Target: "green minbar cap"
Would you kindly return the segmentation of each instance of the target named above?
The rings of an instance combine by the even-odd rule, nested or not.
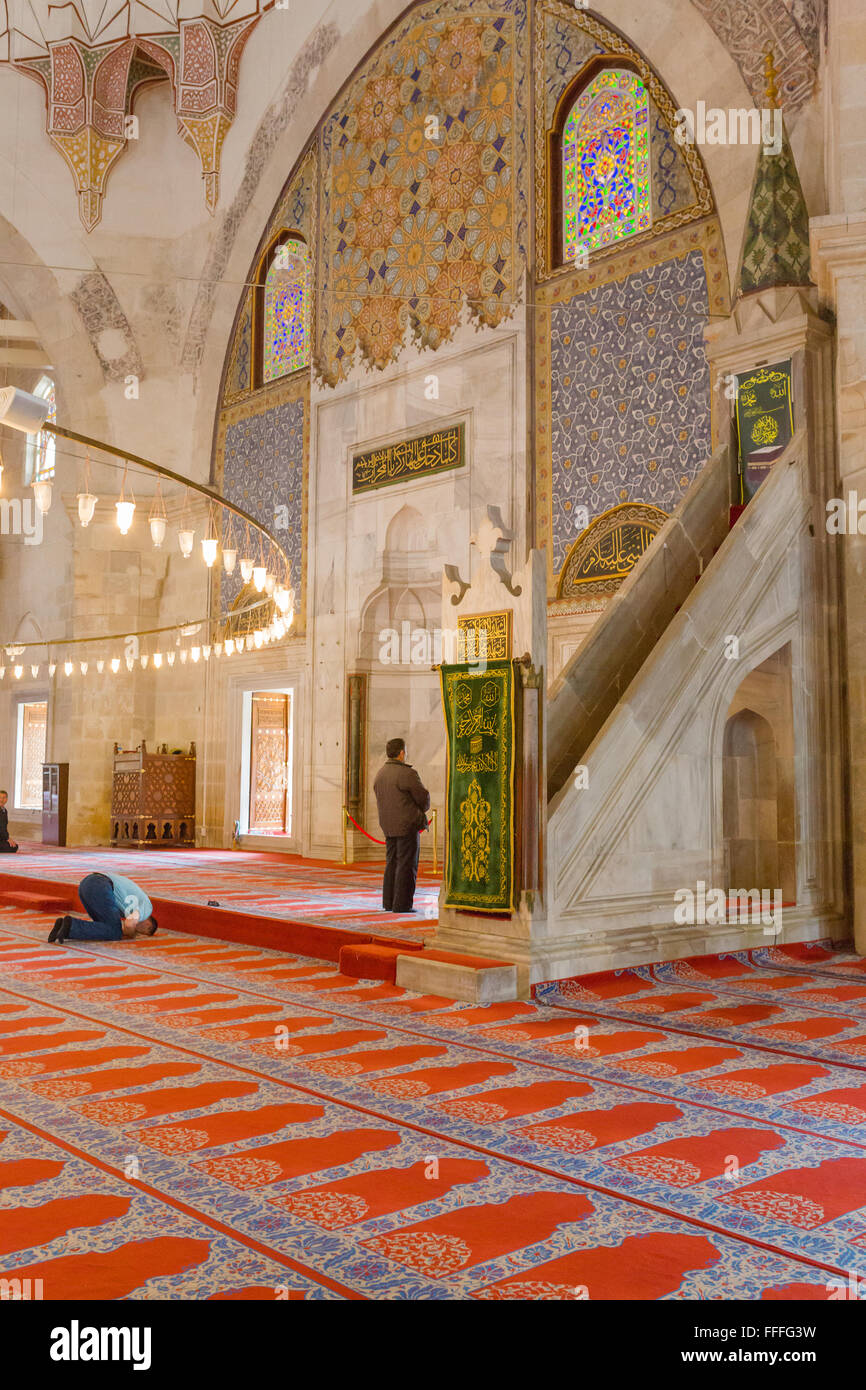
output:
[[[809,217],[797,169],[783,121],[779,154],[770,153],[761,144],[750,198],[749,211],[737,285],[737,297],[776,287],[808,286],[812,283],[810,273]],[[765,60],[767,108],[774,111],[780,109],[772,53]]]

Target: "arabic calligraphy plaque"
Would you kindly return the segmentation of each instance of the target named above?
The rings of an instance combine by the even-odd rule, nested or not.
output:
[[[404,482],[414,477],[432,475],[462,467],[465,462],[465,425],[461,422],[451,427],[354,456],[352,460],[352,495],[368,492],[386,486]]]
[[[639,560],[667,519],[663,511],[647,504],[627,503],[612,509],[594,520],[578,538],[567,557],[559,583],[558,598],[613,592]]]

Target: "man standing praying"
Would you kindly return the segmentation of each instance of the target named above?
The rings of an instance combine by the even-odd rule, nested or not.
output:
[[[377,774],[374,784],[379,822],[386,839],[386,861],[383,885],[383,910],[396,913],[412,912],[420,848],[420,831],[427,828],[426,812],[430,805],[430,796],[414,768],[405,761],[405,741],[401,738],[392,738],[386,745],[387,761]]]

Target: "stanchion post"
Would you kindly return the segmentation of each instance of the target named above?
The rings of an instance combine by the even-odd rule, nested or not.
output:
[[[348,852],[347,833],[348,823],[346,806],[342,806],[342,824],[343,846],[343,864],[345,867],[348,863]]]

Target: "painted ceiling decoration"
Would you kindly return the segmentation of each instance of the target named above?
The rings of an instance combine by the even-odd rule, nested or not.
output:
[[[218,202],[221,149],[235,114],[239,65],[244,45],[260,16],[274,0],[198,0],[193,6],[170,0],[152,6],[125,0],[107,9],[100,0],[76,0],[70,5],[54,6],[47,0],[24,0],[10,17],[11,0],[0,0],[0,59],[41,83],[47,98],[47,132],[73,172],[82,223],[89,232],[100,220],[108,175],[136,131],[132,118],[135,96],[146,84],[169,80],[180,134],[197,154],[201,165],[207,207],[212,214]]]
[[[146,84],[169,81],[180,134],[200,158],[207,208],[214,213],[218,199],[221,149],[236,110],[238,71],[244,45],[263,12],[272,7],[275,0],[155,0],[120,0],[107,8],[102,0],[76,0],[59,6],[48,0],[0,0],[0,64],[7,63],[40,83],[46,94],[48,134],[69,165],[75,181],[81,220],[88,232],[99,223],[108,175],[128,143],[135,96]],[[789,117],[810,99],[816,87],[821,38],[826,21],[826,0],[692,0],[693,5],[733,56],[755,100],[762,96],[762,56],[770,49],[776,54],[781,102]]]

